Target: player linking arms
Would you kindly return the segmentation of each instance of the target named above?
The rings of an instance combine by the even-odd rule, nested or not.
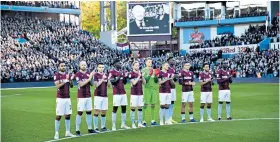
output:
[[[232,83],[231,73],[227,69],[228,66],[226,62],[223,62],[222,67],[222,69],[218,70],[217,74],[217,81],[219,85],[219,95],[218,102],[219,100],[218,109],[218,120],[221,120],[222,106],[222,105],[225,100],[226,104],[226,113],[228,121],[233,119],[230,117],[230,104],[231,100],[230,98],[231,94],[230,91],[229,84]]]
[[[171,75],[168,73],[167,72],[169,66],[167,62],[164,62],[162,66],[162,71],[160,71],[159,78],[159,88],[160,106],[160,125],[164,125],[163,118],[165,115],[165,124],[172,124],[170,120],[169,105],[170,107],[171,101],[171,87],[172,83],[171,80],[173,79],[174,75]]]
[[[94,83],[96,87],[94,93],[94,127],[95,131],[99,132],[98,125],[98,116],[101,110],[101,132],[108,131],[105,124],[106,122],[106,112],[108,109],[108,104],[107,89],[107,85],[109,88],[110,83],[108,83],[108,77],[104,72],[104,64],[102,63],[98,63],[97,69],[98,71],[94,76]]]
[[[189,105],[188,111],[189,109],[189,114],[190,122],[196,122],[196,121],[193,116],[193,106],[194,98],[193,87],[195,84],[193,76],[194,75],[192,71],[189,70],[191,66],[191,64],[187,62],[185,64],[184,62],[184,67],[182,71],[181,70],[180,75],[179,84],[183,85],[182,86],[182,104],[181,111],[182,123],[186,123],[185,109],[186,103],[187,101]]]
[[[144,105],[143,90],[142,85],[146,83],[145,79],[144,78],[145,73],[140,74],[142,73],[139,70],[139,63],[137,62],[135,62],[131,65],[133,66],[133,70],[134,71],[130,72],[129,77],[131,80],[131,96],[130,100],[131,104],[131,110],[130,115],[132,124],[132,128],[136,128],[135,123],[135,110],[138,106],[138,126],[139,128],[144,127],[146,127],[142,125],[142,108]]]
[[[155,120],[155,105],[157,101],[157,92],[156,88],[158,81],[158,77],[160,70],[154,70],[152,67],[152,60],[151,58],[147,58],[146,61],[146,67],[143,69],[142,70],[143,73],[145,73],[144,77],[146,81],[146,83],[144,86],[144,99],[143,116],[143,125],[146,126],[147,126],[145,119],[146,118],[146,114],[147,106],[150,105],[151,105],[151,125],[154,126],[158,125]]]
[[[93,84],[92,79],[94,75],[94,71],[90,73],[86,71],[87,67],[87,65],[85,61],[81,61],[80,64],[80,71],[76,73],[75,77],[78,84],[78,89],[77,96],[78,100],[77,104],[77,108],[76,125],[76,135],[79,136],[81,135],[80,132],[81,118],[84,110],[85,112],[86,110],[86,120],[88,127],[88,133],[95,133],[97,132],[92,129],[92,99],[91,97],[90,86],[94,85]]]
[[[127,73],[126,73],[123,71],[121,71],[121,67],[122,65],[120,62],[120,60],[116,60],[113,62],[114,68],[111,72],[110,70],[109,77],[111,84],[112,82],[113,94],[113,103],[112,122],[112,130],[115,131],[116,129],[116,114],[119,106],[121,106],[122,112],[122,121],[121,128],[124,129],[129,129],[131,128],[126,125],[126,115],[127,97],[126,92],[124,86],[127,82]]]
[[[209,71],[209,66],[208,64],[204,64],[203,67],[204,67],[204,71],[199,73],[199,80],[201,87],[201,94],[200,98],[201,102],[200,109],[200,122],[202,122],[204,121],[203,117],[204,113],[204,109],[205,103],[207,103],[207,107],[208,121],[214,121],[211,117],[211,105],[213,100],[212,95],[212,87],[211,85],[213,84],[212,80],[212,76],[210,72]]]
[[[59,72],[55,74],[54,79],[55,84],[57,89],[56,102],[56,111],[55,130],[55,134],[54,139],[59,139],[59,132],[61,116],[65,115],[65,122],[66,132],[65,136],[68,137],[72,137],[76,136],[71,133],[70,132],[70,116],[72,113],[72,112],[69,87],[73,88],[73,81],[74,75],[68,74],[65,73],[65,63],[61,62],[58,65]],[[71,75],[71,79],[70,77]]]

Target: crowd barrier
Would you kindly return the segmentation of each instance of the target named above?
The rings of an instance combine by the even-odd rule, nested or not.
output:
[[[36,87],[54,87],[54,82],[50,81],[46,81],[48,82],[24,82],[8,83],[3,83],[1,84],[1,88],[19,88]],[[233,78],[233,82],[236,83],[279,83],[279,78]],[[74,85],[78,85],[77,84],[74,80]],[[198,79],[195,79],[195,82],[198,82]]]

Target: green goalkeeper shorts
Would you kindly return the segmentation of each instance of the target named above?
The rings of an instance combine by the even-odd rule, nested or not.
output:
[[[157,90],[152,88],[144,88],[144,104],[156,104],[158,97],[157,99],[158,94],[157,96]]]

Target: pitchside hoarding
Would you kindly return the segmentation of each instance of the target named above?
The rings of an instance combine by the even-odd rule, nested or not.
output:
[[[160,35],[171,35],[170,14],[170,6],[169,2],[153,2],[151,3],[128,3],[127,6],[127,28],[128,26],[127,35],[130,36],[139,36]]]

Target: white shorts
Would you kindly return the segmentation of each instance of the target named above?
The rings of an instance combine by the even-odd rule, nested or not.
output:
[[[108,110],[108,97],[104,97],[96,96],[94,98],[94,109],[97,110]]]
[[[218,99],[219,103],[221,101],[231,102],[231,98],[230,97],[231,95],[230,90],[219,90],[219,95]]]
[[[171,89],[171,101],[176,101],[176,89]]]
[[[193,91],[189,91],[191,92],[183,92],[182,95],[182,102],[194,102],[194,95]]]
[[[160,105],[172,104],[171,103],[171,93],[161,93],[159,94],[160,100]]]
[[[113,95],[113,106],[126,106],[128,104],[127,101],[127,95],[126,94],[123,94],[119,95]]]
[[[56,115],[60,116],[72,114],[72,109],[71,102],[70,98],[56,98]]]
[[[212,103],[213,99],[212,96],[212,92],[201,92],[200,101],[200,103]]]
[[[131,107],[140,107],[144,106],[144,99],[143,95],[131,95],[130,102]]]
[[[92,98],[90,97],[88,98],[78,98],[77,101],[77,110],[80,111],[92,111]]]

